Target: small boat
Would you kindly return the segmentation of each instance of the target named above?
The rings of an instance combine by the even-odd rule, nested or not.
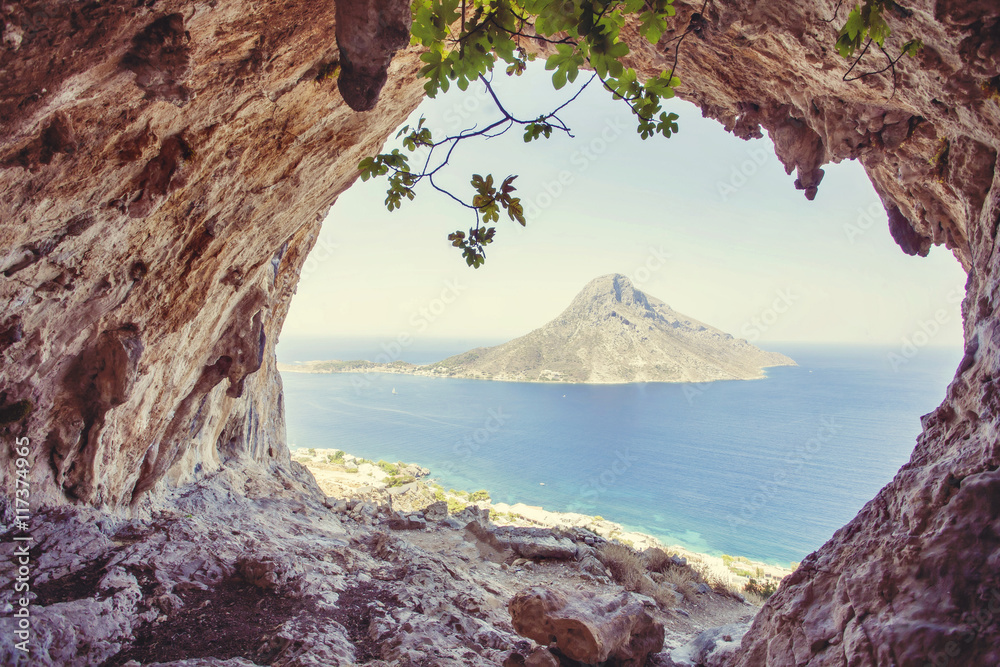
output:
[[[394,395],[397,395],[397,392],[395,388],[393,388],[391,393]]]

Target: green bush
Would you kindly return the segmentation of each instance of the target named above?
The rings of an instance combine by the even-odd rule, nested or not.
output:
[[[415,477],[408,475],[392,475],[386,479],[386,483],[387,487],[392,488],[397,487],[416,481]]]
[[[395,475],[399,473],[399,465],[390,463],[383,460],[379,460],[375,465],[390,475]]]
[[[466,508],[467,504],[457,499],[453,498],[448,498],[447,501],[448,507],[448,511],[452,514],[460,512]]]
[[[733,563],[735,559],[731,556],[726,554],[722,554],[721,558],[725,566],[730,567]]]
[[[484,490],[479,490],[469,495],[469,500],[473,502],[490,501],[491,499],[488,491]]]
[[[309,448],[308,450],[307,448],[307,452],[310,456],[314,456],[316,455],[316,451],[315,448]]]
[[[592,518],[596,521],[601,522],[605,521],[604,517],[599,515],[596,515]]]
[[[443,501],[447,500],[447,497],[443,490],[438,488],[433,490],[434,497],[435,501]]]

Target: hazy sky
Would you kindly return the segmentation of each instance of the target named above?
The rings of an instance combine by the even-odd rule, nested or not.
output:
[[[643,290],[690,316],[755,342],[830,342],[899,345],[915,336],[931,345],[961,345],[960,299],[964,293],[965,275],[946,248],[933,248],[928,258],[908,257],[893,242],[875,192],[858,163],[830,164],[816,200],[808,202],[778,162],[769,139],[745,142],[730,135],[690,104],[673,100],[669,107],[680,115],[680,134],[640,141],[628,109],[594,85],[562,115],[576,135],[525,145],[517,128],[504,137],[460,145],[445,180],[457,194],[469,195],[471,173],[519,174],[516,184],[530,216],[526,230],[502,218],[484,268],[470,270],[445,236],[472,223],[470,213],[425,186],[414,200],[391,214],[384,209],[385,180],[361,182],[342,195],[325,222],[319,244],[307,263],[282,335],[394,338],[402,334],[421,339],[459,337],[495,341],[526,333],[557,315],[590,279],[611,272],[625,273]],[[412,119],[424,114],[437,135],[488,122],[496,116],[479,85],[424,102]],[[513,113],[533,118],[572,93],[551,91],[547,73],[537,66],[522,78],[497,82]]]

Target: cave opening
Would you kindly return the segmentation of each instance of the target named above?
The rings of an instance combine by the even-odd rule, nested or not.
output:
[[[488,490],[506,513],[514,503],[607,518],[690,550],[740,556],[787,567],[821,545],[893,477],[912,452],[922,416],[937,407],[961,357],[965,272],[945,248],[933,248],[928,257],[909,257],[892,241],[883,205],[859,163],[829,164],[815,202],[796,192],[768,137],[741,142],[689,103],[677,101],[669,109],[681,115],[679,134],[641,142],[628,111],[597,89],[587,92],[565,113],[574,135],[525,146],[519,132],[459,147],[440,181],[453,193],[464,193],[471,173],[515,174],[529,224],[501,223],[484,268],[469,269],[444,237],[471,224],[468,212],[427,187],[395,213],[385,211],[382,181],[357,182],[331,209],[303,273],[277,351],[285,386],[289,447],[314,466],[337,453],[425,465],[442,488]],[[775,367],[764,381],[622,386],[601,395],[593,385],[550,385],[552,397],[580,402],[583,411],[564,410],[544,393],[524,399],[482,389],[483,382],[362,373],[310,377],[293,371],[304,362],[330,360],[427,365],[475,348],[504,344],[553,320],[587,281],[607,273],[623,273],[637,289],[694,318],[800,362],[796,371]],[[422,117],[437,137],[490,123],[496,110],[485,88],[475,86],[424,101],[405,122],[412,127]],[[575,93],[549,91],[547,71],[530,66],[523,79],[494,83],[506,104],[526,117]],[[490,414],[505,405],[519,415],[490,429]],[[734,421],[723,428],[705,426],[720,418]],[[643,420],[643,412],[662,413],[661,421]]]

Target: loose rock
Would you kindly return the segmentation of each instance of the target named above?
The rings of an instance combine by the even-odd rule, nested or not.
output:
[[[514,628],[518,633],[545,646],[552,641],[561,653],[572,659],[588,664],[607,663],[616,667],[638,667],[644,664],[648,655],[662,650],[664,639],[664,627],[650,616],[643,602],[627,592],[619,596],[582,595],[578,598],[569,599],[561,594],[544,588],[534,587],[518,593],[508,605]]]

